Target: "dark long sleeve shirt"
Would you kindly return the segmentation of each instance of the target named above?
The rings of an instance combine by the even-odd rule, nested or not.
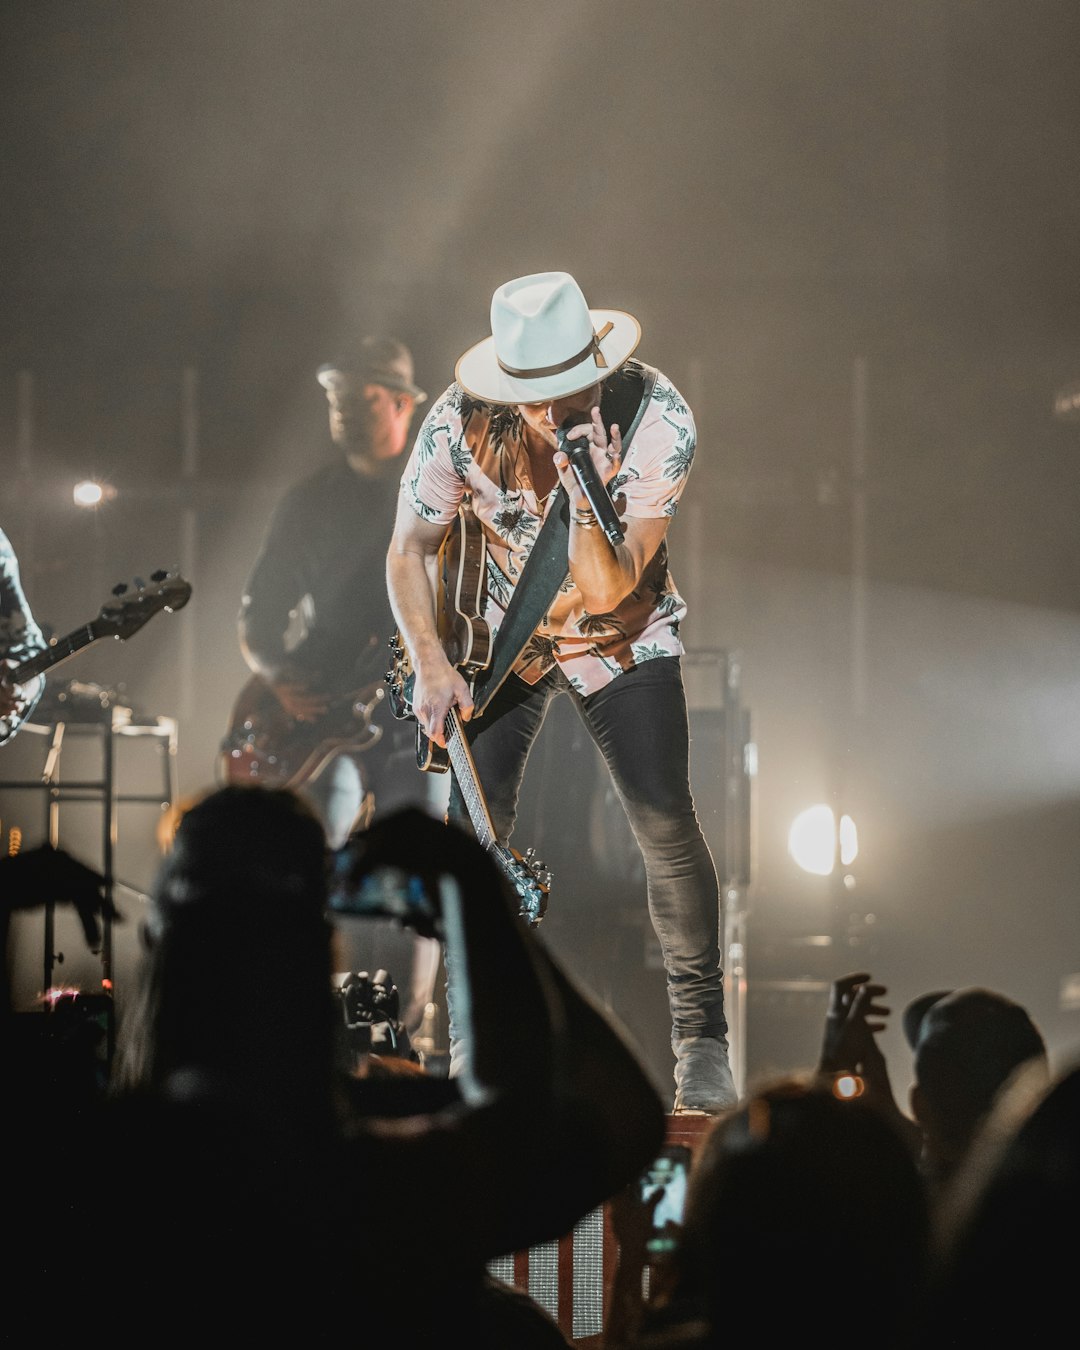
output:
[[[399,477],[397,468],[377,476],[360,475],[343,461],[320,469],[288,490],[276,509],[244,593],[239,620],[240,642],[249,666],[266,679],[299,678],[322,690],[342,692],[360,681],[378,678],[386,668],[386,647],[395,627],[385,585],[385,558],[394,523]]]

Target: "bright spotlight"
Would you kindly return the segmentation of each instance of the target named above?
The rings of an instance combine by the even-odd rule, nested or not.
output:
[[[76,483],[73,490],[73,500],[76,505],[83,508],[94,508],[114,499],[116,495],[116,489],[110,485],[87,479]]]
[[[1053,403],[1053,411],[1056,418],[1063,421],[1080,421],[1080,381],[1073,381],[1062,387],[1055,393]]]
[[[788,848],[793,859],[802,869],[815,875],[828,876],[834,870],[836,855],[836,821],[832,808],[825,804],[819,804],[806,809],[797,816],[789,831]]]
[[[846,867],[852,864],[858,856],[858,842],[857,831],[854,821],[850,816],[845,814],[841,818],[839,828],[839,850],[841,864]]]
[[[826,804],[817,804],[800,813],[791,826],[788,838],[788,850],[797,865],[811,874],[823,876],[831,875],[835,868],[838,856],[842,866],[849,867],[858,855],[857,829],[853,820],[847,813],[841,817],[838,826],[834,811]]]

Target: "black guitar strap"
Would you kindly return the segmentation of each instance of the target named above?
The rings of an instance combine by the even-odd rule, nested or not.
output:
[[[569,500],[559,484],[549,511],[516,586],[494,641],[492,658],[487,668],[478,675],[474,688],[474,719],[481,715],[514,666],[568,574]],[[631,359],[605,383],[601,401],[601,413],[606,427],[616,422],[623,429],[622,444],[624,455],[649,404],[658,371]]]

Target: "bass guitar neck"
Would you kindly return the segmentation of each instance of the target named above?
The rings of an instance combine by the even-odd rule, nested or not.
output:
[[[446,749],[436,746],[417,725],[418,746],[423,743],[417,754],[419,767],[441,771],[452,770],[462,795],[476,837],[498,866],[518,897],[520,914],[534,927],[546,913],[552,875],[530,846],[524,855],[499,843],[460,715],[453,707],[445,720]],[[390,643],[392,662],[386,676],[389,708],[397,719],[415,718],[412,706],[412,693],[415,677],[401,634],[395,634]]]
[[[519,914],[532,926],[538,924],[547,910],[551,880],[550,872],[531,847],[523,854],[498,842],[486,798],[481,786],[472,754],[457,709],[451,709],[445,724],[448,757],[477,838],[501,871],[519,898]]]
[[[436,599],[437,628],[444,653],[470,684],[491,662],[492,642],[490,627],[482,616],[486,562],[486,543],[481,526],[467,504],[462,504],[439,553],[439,590]],[[523,855],[498,843],[489,810],[458,710],[452,707],[444,724],[446,750],[427,737],[417,720],[416,733],[417,763],[420,770],[442,772],[452,769],[476,835],[518,895],[521,915],[534,926],[546,913],[551,877],[543,862],[536,859],[532,847]],[[390,711],[397,719],[415,718],[412,701],[415,676],[403,636],[398,632],[390,639],[391,663],[385,677]]]
[[[136,633],[156,614],[163,611],[174,612],[186,606],[192,592],[191,584],[176,572],[159,569],[152,573],[150,583],[135,577],[132,584],[118,583],[96,617],[62,637],[53,639],[48,647],[22,661],[9,671],[8,678],[13,683],[22,685],[72,658],[93,644],[106,639],[125,641]],[[22,718],[17,713],[0,718],[0,741],[14,733]]]

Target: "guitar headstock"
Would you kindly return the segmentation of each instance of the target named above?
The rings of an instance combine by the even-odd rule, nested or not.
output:
[[[110,636],[123,640],[133,635],[155,614],[163,610],[174,611],[183,608],[190,598],[192,591],[191,584],[175,572],[156,570],[148,583],[136,577],[131,584],[120,583],[113,588],[113,598],[103,605],[98,617],[89,625],[95,638]]]
[[[519,903],[519,914],[532,927],[536,927],[547,912],[550,887],[552,876],[544,863],[536,858],[535,851],[531,846],[523,856],[515,850],[498,847],[495,851],[505,874],[515,889]]]
[[[406,720],[412,717],[412,696],[415,678],[408,652],[400,633],[396,632],[388,642],[391,658],[389,667],[383,678],[387,686],[388,702],[392,715],[399,720]]]

